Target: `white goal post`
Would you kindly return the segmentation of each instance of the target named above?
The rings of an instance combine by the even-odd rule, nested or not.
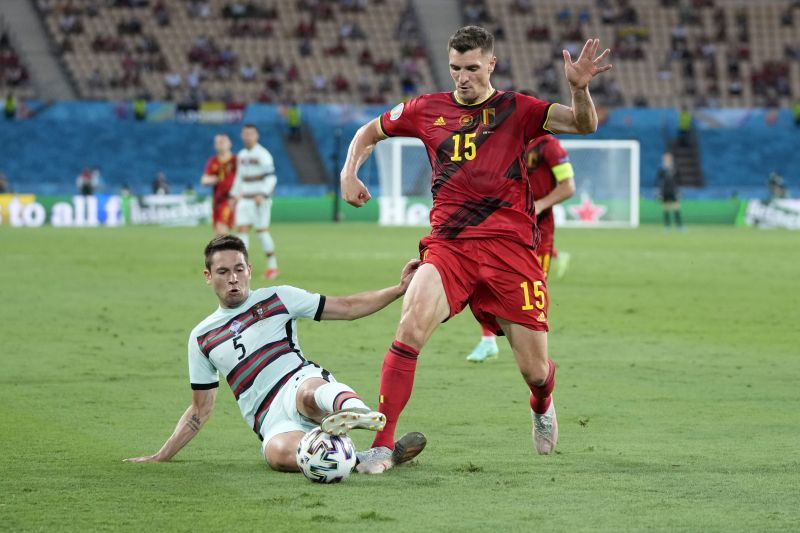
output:
[[[573,198],[553,208],[557,226],[583,228],[636,228],[639,224],[640,148],[638,140],[594,140],[570,139],[560,141],[569,154],[575,173],[576,193]],[[428,216],[432,202],[430,194],[431,167],[423,144],[419,139],[396,137],[379,142],[375,150],[380,186],[379,204],[381,225],[401,225],[424,226],[429,224]]]

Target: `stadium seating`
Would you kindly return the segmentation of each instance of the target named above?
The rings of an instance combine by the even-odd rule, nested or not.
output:
[[[800,15],[800,4],[792,0],[760,2],[717,2],[702,0],[683,2],[664,0],[598,0],[592,6],[585,0],[473,0],[465,3],[465,18],[483,24],[499,35],[495,53],[508,71],[500,85],[534,89],[544,97],[567,96],[561,68],[561,49],[566,46],[575,56],[586,38],[598,36],[602,44],[612,48],[613,76],[592,90],[597,100],[608,105],[638,105],[654,107],[706,106],[745,107],[788,104],[800,95],[800,25],[791,22]]]
[[[404,0],[277,0],[249,3],[226,0],[38,0],[37,5],[82,98],[113,101],[147,94],[155,100],[226,99],[248,101],[245,118],[260,125],[263,142],[274,154],[280,178],[279,195],[319,194],[326,186],[301,186],[283,144],[284,122],[276,105],[253,105],[258,101],[282,103],[297,99],[326,168],[334,175],[357,128],[402,97],[434,89],[428,59],[424,54],[414,12]],[[465,21],[483,24],[496,33],[499,62],[493,81],[498,88],[532,88],[543,98],[565,102],[568,96],[561,68],[561,47],[568,46],[576,55],[584,39],[595,35],[613,48],[614,71],[603,84],[592,86],[595,100],[604,107],[596,139],[639,139],[642,150],[642,192],[647,198],[661,155],[676,133],[678,108],[696,108],[696,132],[706,184],[702,190],[686,190],[687,196],[716,197],[759,195],[767,174],[774,169],[792,179],[793,170],[800,167],[800,129],[793,126],[789,111],[763,111],[760,106],[787,106],[800,96],[800,18],[800,1],[774,0],[756,4],[702,0],[467,0],[461,4]],[[45,105],[32,120],[0,127],[0,143],[16,156],[0,163],[15,190],[57,194],[74,193],[74,179],[84,166],[100,165],[108,193],[128,184],[138,193],[146,193],[154,175],[163,170],[176,191],[196,182],[216,131],[227,131],[238,145],[239,126],[117,121],[126,104],[82,102]],[[402,87],[402,58],[409,55],[419,72],[414,85]],[[209,76],[195,92],[188,89],[186,75],[196,68]],[[372,158],[362,170],[362,177],[377,194],[377,171]],[[250,62],[256,68],[255,81],[242,81],[239,69]],[[171,90],[164,84],[166,73],[180,75],[180,87]],[[350,84],[340,92],[329,86],[340,73]],[[18,97],[31,96],[30,83],[13,88]],[[303,56],[299,34],[307,34],[311,53]],[[325,75],[327,88],[314,90],[315,75]],[[226,79],[226,50],[236,58]],[[335,55],[340,35],[349,55]],[[13,40],[3,39],[0,48],[7,53]],[[738,95],[729,89],[739,79]],[[747,48],[731,44],[747,41]]]
[[[12,36],[0,20],[0,95],[5,99],[7,94],[12,93],[19,99],[30,98],[33,94],[33,89],[30,83],[28,71],[22,62],[15,48],[12,40]]]
[[[75,177],[86,166],[100,166],[107,192],[116,192],[126,183],[137,194],[146,194],[157,171],[164,171],[173,191],[181,192],[188,183],[196,186],[204,162],[211,152],[213,134],[220,131],[228,133],[239,147],[239,125],[188,124],[177,122],[140,122],[116,118],[122,110],[114,103],[64,102],[42,109],[33,119],[6,123],[0,130],[0,142],[5,152],[14,155],[2,161],[0,170],[7,175],[14,191],[42,194],[71,194],[75,192]],[[790,111],[720,109],[698,113],[695,121],[706,185],[700,189],[685,189],[685,197],[724,198],[737,194],[743,197],[760,197],[765,190],[765,179],[770,172],[776,171],[795,183],[796,169],[800,167],[800,128],[795,127]],[[643,198],[653,197],[652,188],[660,158],[677,126],[677,112],[673,109],[619,108],[603,116],[601,125],[592,139],[636,139],[641,144],[641,186]],[[308,104],[302,106],[303,118],[316,126],[311,130],[327,172],[334,176],[345,157],[348,144],[358,127],[385,110],[387,106],[360,107]],[[327,190],[326,186],[300,185],[284,146],[284,125],[275,105],[249,105],[243,119],[260,125],[263,143],[275,157],[279,178],[278,194],[284,196],[320,195]],[[374,195],[380,193],[375,158],[370,158],[360,174]]]
[[[165,1],[159,0],[117,0],[110,2],[41,0],[37,3],[52,37],[62,51],[63,60],[83,99],[120,99],[146,95],[155,100],[220,100],[276,102],[296,100],[307,102],[388,102],[400,100],[404,94],[427,91],[433,87],[427,58],[417,33],[414,11],[403,2],[386,0],[342,0],[336,1],[276,0],[266,3],[220,0]]]
[[[5,152],[16,156],[4,160],[0,169],[6,174],[16,192],[35,192],[39,194],[72,194],[76,192],[75,179],[84,167],[99,167],[103,176],[104,192],[117,193],[123,185],[128,185],[135,194],[148,194],[155,173],[164,172],[173,192],[182,192],[188,184],[197,189],[205,161],[213,152],[213,136],[220,131],[230,135],[236,147],[241,147],[239,136],[241,125],[216,125],[169,122],[143,122],[116,119],[113,104],[61,103],[46,110],[33,120],[11,122],[0,128],[0,142]],[[284,149],[279,118],[274,106],[259,106],[262,144],[273,154],[279,179],[277,194],[288,195],[297,194],[297,177]]]

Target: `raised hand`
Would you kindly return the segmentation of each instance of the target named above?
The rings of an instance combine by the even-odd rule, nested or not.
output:
[[[563,55],[565,63],[564,68],[566,77],[572,89],[584,89],[595,76],[612,68],[612,64],[602,65],[599,64],[610,54],[610,49],[605,49],[601,55],[595,58],[599,45],[599,39],[589,39],[585,44],[577,60],[573,63],[571,55],[567,49],[563,50]]]

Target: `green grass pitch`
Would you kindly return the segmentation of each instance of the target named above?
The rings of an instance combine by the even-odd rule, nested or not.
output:
[[[355,475],[338,486],[316,486],[300,476],[271,472],[259,457],[259,442],[240,418],[231,394],[223,383],[214,415],[200,434],[170,464],[123,464],[122,458],[156,452],[190,401],[185,348],[189,330],[216,307],[213,295],[202,279],[202,248],[210,236],[207,228],[134,228],[79,230],[0,230],[0,530],[81,531],[115,530],[140,531],[373,531],[790,530],[800,525],[800,313],[800,234],[698,226],[681,235],[649,227],[636,230],[558,231],[557,246],[573,255],[567,277],[551,282],[551,353],[558,366],[556,396],[560,426],[559,454],[537,457],[532,449],[527,393],[504,340],[499,361],[475,366],[463,361],[480,333],[468,312],[441,326],[420,357],[414,393],[398,431],[421,430],[429,437],[429,447],[413,464],[373,477]],[[404,261],[414,255],[422,229],[381,229],[372,225],[276,225],[275,229],[283,282],[336,296],[395,283]],[[374,403],[382,358],[396,328],[399,302],[385,311],[357,322],[301,323],[299,336],[305,352]],[[264,265],[256,242],[254,266],[260,272]],[[369,445],[370,435],[355,435],[359,447]]]

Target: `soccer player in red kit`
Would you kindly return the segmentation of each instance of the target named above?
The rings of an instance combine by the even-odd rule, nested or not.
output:
[[[555,226],[552,206],[562,202],[573,196],[575,192],[574,173],[568,154],[556,137],[551,135],[544,135],[534,139],[528,144],[524,157],[525,164],[534,200],[537,227],[539,231],[535,252],[546,280],[549,274],[551,260],[555,258],[554,241]],[[497,357],[499,352],[494,331],[489,327],[482,325],[482,339],[466,359],[470,362],[481,362]],[[566,261],[568,254],[564,254],[560,262]]]
[[[599,40],[588,40],[576,62],[564,50],[565,74],[572,92],[571,107],[548,103],[519,93],[498,91],[491,86],[490,76],[496,65],[493,34],[480,27],[468,26],[457,31],[448,42],[448,59],[455,92],[420,95],[361,127],[351,142],[341,175],[342,195],[347,202],[360,208],[371,196],[356,174],[378,142],[389,136],[412,136],[424,141],[432,167],[431,234],[420,241],[422,264],[406,295],[396,337],[385,357],[381,373],[379,409],[388,418],[384,430],[378,433],[369,454],[358,464],[359,471],[378,474],[393,466],[391,457],[396,423],[411,394],[419,352],[438,325],[469,305],[476,319],[508,337],[519,368],[531,392],[534,446],[540,454],[554,453],[557,440],[557,422],[552,397],[555,369],[547,350],[547,297],[544,275],[535,256],[536,233],[534,203],[522,156],[529,141],[548,132],[589,134],[597,129],[597,115],[588,90],[589,81],[612,66],[601,64],[609,50],[596,57]]]
[[[236,159],[231,150],[232,142],[226,134],[217,134],[214,139],[214,145],[216,154],[208,159],[201,180],[201,186],[214,186],[212,209],[213,219],[213,227],[216,235],[222,235],[228,233],[233,225],[233,211],[229,203],[229,195],[236,173]]]

